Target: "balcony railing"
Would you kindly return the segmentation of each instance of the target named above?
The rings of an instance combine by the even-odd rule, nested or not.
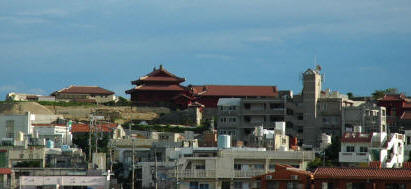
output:
[[[238,171],[234,171],[234,177],[239,178],[249,178],[260,175],[265,174],[265,171],[263,170],[236,170]]]
[[[177,175],[175,170],[171,170],[173,171],[169,171],[169,175],[170,177],[174,177],[178,176],[180,178],[215,178],[216,176],[216,171],[214,170],[182,170],[177,172]]]
[[[285,109],[283,108],[278,108],[272,109],[268,108],[266,109],[253,109],[255,110],[249,109],[243,109],[242,114],[245,115],[284,115],[285,113]]]
[[[369,162],[370,160],[370,156],[368,152],[340,152],[339,155],[339,161],[342,162],[353,162],[351,163],[358,162]]]

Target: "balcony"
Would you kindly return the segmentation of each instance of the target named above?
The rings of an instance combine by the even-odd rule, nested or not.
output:
[[[283,108],[276,108],[274,109],[243,109],[242,114],[245,115],[285,115],[285,109]]]
[[[170,177],[174,177],[178,176],[180,178],[215,178],[216,176],[216,171],[214,170],[182,170],[177,172],[177,175],[175,170],[171,170],[173,171],[169,171],[169,175]]]
[[[236,170],[238,171],[234,171],[234,177],[237,178],[249,178],[260,175],[265,174],[265,171],[263,170]]]
[[[370,160],[370,156],[368,152],[339,152],[339,162],[347,162],[351,163],[360,162],[369,162]]]

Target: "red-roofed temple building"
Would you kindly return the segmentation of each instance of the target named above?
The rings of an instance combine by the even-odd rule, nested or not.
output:
[[[185,109],[191,105],[200,103],[201,104],[208,108],[217,108],[218,98],[235,98],[278,97],[278,91],[276,86],[246,86],[224,85],[207,85],[193,86],[189,85],[188,87],[183,86],[180,84],[186,80],[169,72],[161,65],[159,69],[154,68],[153,71],[145,76],[141,77],[137,80],[130,82],[134,85],[137,85],[133,89],[127,90],[126,93],[131,95],[131,101],[135,102],[137,105],[158,106],[165,106]]]
[[[131,101],[135,102],[137,105],[156,106],[164,106],[182,108],[187,108],[188,101],[178,101],[177,99],[184,96],[187,96],[186,99],[190,98],[186,95],[186,88],[179,84],[185,81],[185,79],[177,76],[169,72],[160,65],[159,69],[154,68],[154,70],[150,73],[145,76],[141,77],[137,80],[130,82],[137,86],[125,92],[131,95]]]

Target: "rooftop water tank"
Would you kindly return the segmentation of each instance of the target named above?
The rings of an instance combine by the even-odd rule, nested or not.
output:
[[[222,148],[226,149],[231,147],[231,136],[229,135],[219,135],[218,138],[218,148]]]
[[[46,147],[49,148],[54,148],[54,141],[50,140],[47,140]]]

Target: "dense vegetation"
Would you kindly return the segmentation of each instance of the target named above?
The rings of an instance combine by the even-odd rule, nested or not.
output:
[[[341,147],[341,142],[339,137],[337,136],[336,136],[332,138],[332,144],[327,147],[327,148],[318,154],[316,154],[316,158],[311,162],[308,165],[307,169],[311,171],[314,171],[317,167],[326,166],[330,167],[335,166],[339,166],[338,158]]]

